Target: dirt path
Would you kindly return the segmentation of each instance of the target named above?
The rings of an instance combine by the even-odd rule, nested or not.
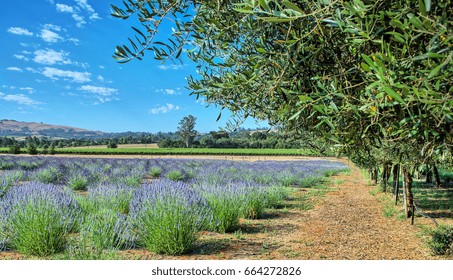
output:
[[[300,245],[293,246],[292,250],[301,251],[301,259],[335,259],[376,260],[383,259],[387,260],[396,259],[431,259],[428,249],[422,243],[421,239],[416,236],[418,228],[410,225],[408,221],[400,221],[393,218],[384,217],[381,203],[378,202],[376,197],[369,194],[371,188],[363,178],[363,176],[357,168],[353,167],[349,175],[338,175],[335,179],[343,183],[337,185],[335,191],[328,193],[323,204],[319,206],[308,214],[299,225],[298,230],[293,233],[294,238],[303,241]]]

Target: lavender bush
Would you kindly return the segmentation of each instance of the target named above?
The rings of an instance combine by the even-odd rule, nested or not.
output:
[[[0,198],[4,196],[8,190],[20,180],[24,177],[24,176],[23,172],[19,171],[7,171],[9,172],[4,172],[0,178]]]
[[[184,178],[184,176],[182,172],[178,170],[174,170],[169,172],[164,176],[168,179],[172,181],[182,181]]]
[[[237,184],[220,185],[202,184],[197,187],[197,189],[207,201],[213,212],[213,218],[207,226],[207,229],[219,232],[232,232],[238,228],[240,219],[243,215],[245,207],[247,190],[246,186]]]
[[[252,183],[248,183],[244,186],[245,190],[244,215],[245,218],[252,219],[257,219],[261,217],[265,209],[271,207],[271,201],[269,200],[271,188],[257,185],[255,185]]]
[[[33,170],[38,168],[43,165],[43,162],[39,160],[28,160],[30,161],[23,160],[19,160],[17,163],[18,166],[23,170]]]
[[[81,203],[85,213],[92,213],[97,212],[102,209],[109,209],[121,214],[129,214],[129,207],[132,196],[136,188],[122,184],[103,184],[95,187],[90,187],[88,190],[88,195],[85,197],[80,197],[79,200]]]
[[[44,256],[63,251],[65,247],[68,235],[74,228],[80,215],[80,210],[71,193],[64,189],[52,185],[48,185],[37,183],[28,183],[23,185],[15,187],[9,190],[0,202],[0,211],[2,214],[3,239],[19,252],[30,255]]]
[[[148,174],[148,175],[152,177],[153,178],[157,178],[161,176],[162,172],[162,168],[158,166],[153,166],[149,169]]]
[[[110,209],[104,208],[94,213],[90,213],[84,221],[81,226],[79,234],[79,240],[78,247],[86,246],[85,251],[91,250],[93,254],[99,254],[105,250],[118,250],[133,247],[136,239],[135,235],[131,233],[129,223],[125,215],[117,213]]]
[[[138,236],[138,240],[141,245],[154,252],[175,255],[183,254],[191,249],[198,237],[198,233],[211,217],[211,210],[202,196],[191,190],[189,185],[179,182],[175,182],[168,180],[158,180],[149,185],[145,185],[136,192],[131,202],[130,211],[130,217]]]
[[[6,250],[9,247],[8,244],[10,236],[8,225],[8,213],[3,205],[2,201],[0,199],[0,251]]]
[[[63,175],[57,167],[52,166],[47,168],[37,171],[35,175],[35,180],[45,184],[56,184],[60,183],[63,177]]]
[[[4,161],[0,162],[0,170],[10,170],[14,168],[14,163],[13,163],[9,161]]]
[[[88,180],[85,176],[76,173],[76,174],[70,176],[70,177],[67,184],[68,184],[68,187],[76,191],[83,191],[87,190]]]

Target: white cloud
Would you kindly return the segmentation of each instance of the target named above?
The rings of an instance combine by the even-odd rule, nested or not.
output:
[[[59,32],[63,30],[61,26],[50,24],[45,24],[43,28],[45,29],[52,30]]]
[[[165,95],[178,95],[182,94],[181,89],[182,88],[177,88],[175,89],[159,89],[155,90],[155,92],[167,94]]]
[[[103,82],[105,79],[103,76],[99,75],[98,74],[97,80],[100,80],[98,81]]]
[[[23,72],[23,70],[21,68],[17,67],[9,67],[5,69],[9,71]]]
[[[92,14],[91,14],[89,18],[92,20],[97,20],[102,18],[100,17],[99,17],[98,13],[94,13]]]
[[[32,94],[34,91],[34,89],[30,87],[21,87],[20,90],[26,91],[30,94]]]
[[[28,68],[24,68],[28,71],[34,73],[38,73],[40,72],[31,67],[26,67]]]
[[[76,26],[80,28],[81,27],[87,23],[84,19],[85,18],[77,14],[72,14],[72,18],[76,21]]]
[[[49,78],[57,80],[59,78],[69,79],[70,81],[79,83],[90,82],[91,80],[90,78],[91,74],[87,72],[68,71],[54,68],[50,67],[45,67],[44,71],[41,73],[45,76]]]
[[[79,90],[87,92],[93,93],[104,96],[110,96],[117,93],[118,90],[113,88],[103,87],[88,85],[84,85],[79,88]]]
[[[91,5],[88,4],[87,0],[75,0],[76,3],[82,8],[88,11],[89,12],[93,13],[94,11],[94,10]]]
[[[14,102],[19,103],[17,104],[32,106],[40,104],[42,104],[42,102],[36,101],[22,94],[15,94],[17,95],[9,94],[7,95],[0,92],[0,99],[7,101]]]
[[[16,27],[10,27],[7,31],[10,33],[18,35],[32,36],[34,34],[28,30],[24,28]]]
[[[176,111],[180,109],[180,107],[169,103],[168,102],[165,106],[161,106],[150,109],[149,112],[152,114],[159,114],[166,113],[172,111]]]
[[[75,11],[75,9],[71,6],[64,4],[57,3],[56,6],[56,8],[58,12],[69,13],[74,13]]]
[[[74,6],[58,3],[55,5],[58,12],[71,14],[72,18],[76,21],[76,26],[80,28],[84,26],[87,22],[85,17],[92,21],[96,20],[101,19],[98,14],[94,9],[88,2],[87,0],[75,0],[76,4]]]
[[[174,64],[170,65],[159,65],[158,68],[162,70],[179,70],[184,68],[184,65],[178,64]]]
[[[34,52],[35,58],[34,56],[33,61],[37,63],[49,65],[60,64],[70,64],[71,60],[67,58],[68,54],[62,51],[58,52],[52,49],[42,49]]]
[[[67,41],[74,43],[75,45],[79,45],[80,41],[79,39],[74,38],[70,38],[66,40],[69,40]]]
[[[46,29],[42,29],[39,37],[45,41],[45,42],[54,43],[59,42],[57,41],[62,41],[63,39],[60,35],[50,30]]]
[[[29,61],[29,59],[23,55],[15,54],[14,57],[20,60]]]
[[[94,97],[99,101],[95,102],[94,105],[101,104],[109,101],[116,100],[120,100],[117,98],[112,96],[118,94],[118,90],[113,88],[104,87],[89,85],[83,85],[85,86],[81,86],[78,90],[90,93],[92,93]]]
[[[87,0],[74,0],[77,2],[78,6],[85,10],[89,13],[89,18],[92,20],[100,19],[99,15],[98,15],[90,4],[89,5]]]

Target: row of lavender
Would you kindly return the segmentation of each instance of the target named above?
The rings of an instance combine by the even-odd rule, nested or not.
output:
[[[240,218],[259,218],[266,208],[274,207],[286,197],[288,186],[308,186],[327,173],[337,172],[346,168],[342,163],[327,161],[290,161],[242,162],[211,160],[165,159],[90,159],[0,156],[0,250],[14,249],[25,254],[43,256],[63,252],[72,258],[96,258],[107,251],[139,246],[147,248],[156,253],[181,254],[190,250],[194,245],[201,230],[231,232],[237,229]]]

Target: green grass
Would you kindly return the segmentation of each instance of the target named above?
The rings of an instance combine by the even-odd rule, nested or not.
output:
[[[424,211],[433,211],[436,213],[431,213],[430,216],[441,217],[453,217],[453,188],[438,188],[434,187],[430,184],[427,184],[419,182],[414,182],[413,193],[414,191],[414,196],[417,206]]]
[[[428,231],[431,238],[428,242],[428,247],[430,248],[433,255],[453,255],[453,226],[444,225],[440,225],[434,229]]]
[[[399,213],[400,213],[400,211],[394,204],[394,202],[390,196],[384,195],[385,197],[386,198],[382,199],[382,203],[383,215],[388,218],[389,218],[393,217]]]
[[[294,209],[298,209],[304,211],[312,210],[316,205],[322,201],[328,192],[334,190],[328,185],[332,185],[328,182],[322,181],[317,183],[306,188],[299,188],[293,187],[288,196],[290,204],[289,207]]]
[[[439,169],[439,174],[442,179],[449,182],[453,182],[453,170],[441,169]]]

